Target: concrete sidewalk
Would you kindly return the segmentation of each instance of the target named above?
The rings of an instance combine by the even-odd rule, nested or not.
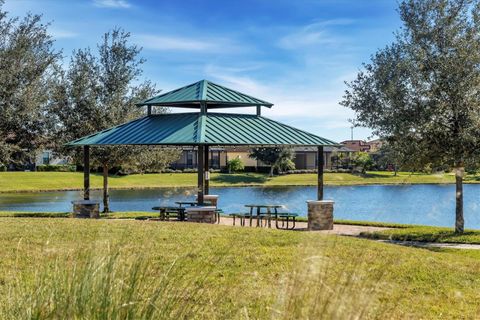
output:
[[[372,232],[385,230],[390,228],[378,227],[365,226],[349,225],[345,225],[335,224],[333,230],[317,231],[316,232],[328,234],[344,235],[351,236],[359,236],[361,232]],[[219,225],[224,225],[233,226],[233,219],[229,217],[221,217]],[[296,222],[296,225],[294,231],[301,231],[307,229],[307,222]],[[238,219],[236,219],[236,223],[235,227],[241,227]],[[256,227],[256,219],[253,219],[252,223],[253,223],[252,227]],[[249,223],[247,220],[244,228],[250,228]],[[273,220],[271,224],[273,229],[275,228],[275,223]]]
[[[393,244],[413,247],[426,248],[442,248],[457,249],[461,249],[480,250],[480,244],[473,244],[451,243],[440,243],[428,242],[410,241],[388,240],[374,240],[380,242]]]

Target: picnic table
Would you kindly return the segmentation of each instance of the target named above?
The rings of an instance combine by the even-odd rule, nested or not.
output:
[[[198,201],[176,201],[178,202],[174,202],[180,206],[178,207],[181,207],[185,205],[196,206],[198,205]],[[209,201],[204,201],[204,205],[209,205],[212,203]]]
[[[156,210],[160,211],[160,219],[163,220],[170,220],[170,214],[174,214],[178,216],[179,221],[184,221],[185,219],[185,208],[180,206],[157,206],[152,208],[152,210]]]
[[[181,207],[185,205],[195,206],[197,205],[197,201],[176,201],[175,203],[179,205],[179,207]]]
[[[258,204],[248,204],[244,206],[248,208],[249,208],[250,212],[249,219],[250,217],[250,225],[252,225],[252,221],[254,216],[256,216],[257,222],[257,227],[260,226],[260,223],[263,215],[265,215],[267,218],[268,227],[271,227],[271,216],[273,215],[275,216],[276,228],[279,228],[278,223],[278,209],[286,207],[284,205],[280,205]],[[266,212],[262,213],[262,209],[265,209]]]

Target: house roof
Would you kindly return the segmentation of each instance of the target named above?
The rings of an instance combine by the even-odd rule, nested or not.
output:
[[[69,146],[100,145],[206,145],[271,146],[278,145],[301,146],[339,146],[335,142],[258,115],[214,113],[194,113],[157,114],[144,117],[73,141],[67,144]]]
[[[202,103],[206,104],[208,109],[217,108],[245,107],[252,106],[263,106],[271,108],[273,104],[217,84],[206,80],[202,80],[197,82],[169,92],[157,96],[143,101],[137,104],[137,106],[153,105],[154,106],[165,106],[189,108],[199,108]]]

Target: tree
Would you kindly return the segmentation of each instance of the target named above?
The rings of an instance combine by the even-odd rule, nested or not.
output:
[[[362,173],[365,174],[367,169],[369,169],[373,166],[374,162],[369,153],[365,152],[360,152],[356,153],[353,159],[354,162],[356,166],[361,167]]]
[[[478,91],[480,84],[480,1],[468,0],[408,0],[400,3],[399,12],[404,27],[396,34],[395,42],[374,54],[370,63],[366,64],[355,80],[349,83],[342,104],[354,110],[356,114],[356,121],[361,125],[372,128],[376,135],[385,139],[397,150],[410,157],[410,162],[417,166],[429,164],[434,166],[447,165],[455,167],[456,185],[456,208],[455,231],[461,233],[464,229],[463,206],[463,189],[464,163],[476,158],[480,149],[480,98]]]
[[[154,172],[160,172],[167,168],[171,163],[176,161],[181,158],[182,150],[177,148],[164,148],[143,146],[141,147],[135,147],[135,154],[132,158],[126,165],[122,166],[122,170],[124,168],[128,170],[136,171],[141,173]]]
[[[379,167],[383,169],[388,169],[391,165],[394,172],[394,176],[398,175],[397,174],[398,168],[402,161],[401,158],[401,152],[399,152],[395,149],[388,143],[384,143],[378,151],[374,156],[374,161]]]
[[[129,43],[130,34],[120,29],[115,29],[104,35],[102,41],[98,46],[98,55],[93,55],[89,49],[78,50],[73,53],[69,68],[63,78],[58,81],[55,92],[55,102],[52,109],[60,124],[57,128],[58,142],[57,149],[62,153],[66,152],[63,147],[64,143],[101,130],[123,123],[141,116],[142,110],[135,106],[135,103],[158,93],[154,86],[148,81],[138,84],[142,72],[141,67],[145,60],[139,57],[140,49],[135,45]],[[138,148],[123,146],[94,147],[91,152],[93,163],[103,168],[103,196],[104,212],[109,212],[108,172],[110,168],[124,164],[139,154]],[[81,164],[80,152],[74,150],[73,157]],[[142,154],[148,151],[142,148]],[[157,111],[164,112],[165,108]]]
[[[55,69],[61,54],[53,48],[53,40],[47,32],[48,24],[42,24],[41,16],[29,14],[22,18],[9,18],[6,12],[2,11],[3,1],[0,0],[0,126],[0,164],[7,165],[11,163],[22,165],[34,158],[37,150],[47,143],[46,137],[51,123],[46,115],[46,110],[49,103],[49,94],[50,82],[55,76]]]
[[[293,162],[294,156],[293,149],[285,147],[261,147],[259,148],[253,148],[250,153],[249,157],[257,160],[262,162],[270,167],[270,176],[273,176],[274,170],[277,169],[280,171],[285,170],[291,170],[296,168]]]
[[[241,159],[238,156],[228,161],[227,162],[228,171],[229,173],[234,172],[243,171],[244,169],[244,165]]]

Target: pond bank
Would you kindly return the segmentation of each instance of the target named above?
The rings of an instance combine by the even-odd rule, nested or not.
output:
[[[83,174],[79,172],[0,172],[0,193],[46,192],[51,191],[80,191],[83,185]],[[378,185],[440,184],[454,184],[454,178],[453,174],[427,174],[399,172],[396,177],[390,172],[369,172],[363,175],[344,173],[325,173],[324,180],[326,186]],[[255,173],[225,174],[221,173],[212,173],[210,183],[212,187],[291,186],[315,186],[317,182],[317,174],[293,174],[271,177],[265,174]],[[109,176],[110,190],[137,190],[184,187],[196,187],[196,173],[164,173],[160,174],[154,174],[119,176]],[[91,190],[98,190],[102,188],[102,176],[98,174],[91,174]],[[480,176],[467,176],[465,183],[470,184],[480,183]]]
[[[325,190],[325,199],[335,200],[334,219],[364,221],[371,221],[382,223],[427,225],[442,227],[452,227],[454,221],[455,185],[414,185],[327,186]],[[219,206],[226,213],[239,213],[246,212],[245,204],[252,203],[284,205],[287,212],[296,213],[305,218],[307,211],[306,201],[316,199],[316,186],[258,186],[244,188],[228,187],[212,187],[210,193],[219,195]],[[175,201],[188,201],[194,199],[196,192],[195,188],[164,188],[160,189],[128,190],[111,190],[110,195],[110,207],[112,211],[139,212],[153,212],[152,207],[166,205],[175,205]],[[8,193],[0,194],[0,211],[61,212],[71,211],[71,201],[84,198],[81,191],[66,191],[60,192],[26,193]],[[479,184],[470,184],[465,186],[465,216],[466,228],[480,229],[480,208],[478,204]],[[91,199],[102,200],[102,191],[91,191]]]

